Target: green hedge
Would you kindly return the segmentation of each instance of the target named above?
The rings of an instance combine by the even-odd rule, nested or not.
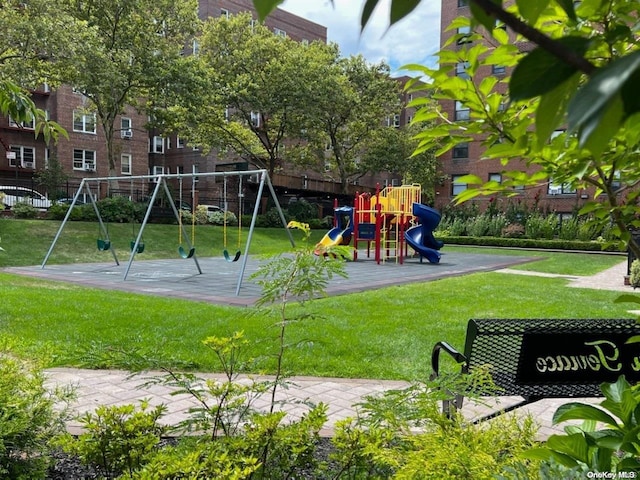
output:
[[[623,251],[619,245],[614,243],[605,243],[590,241],[562,240],[529,239],[525,238],[478,237],[457,236],[439,237],[445,244],[487,246],[548,249],[591,251],[598,251],[619,252]]]

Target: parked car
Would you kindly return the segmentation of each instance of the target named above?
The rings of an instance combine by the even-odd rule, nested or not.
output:
[[[200,207],[205,207],[208,215],[210,215],[216,212],[221,212],[223,211],[222,208],[216,205],[203,205],[201,204],[197,206]]]
[[[63,198],[55,200],[56,203],[70,205],[73,203],[73,198]],[[82,205],[86,203],[83,200],[79,199],[76,201],[76,205]]]
[[[40,210],[45,210],[51,207],[52,202],[43,195],[35,190],[24,187],[14,186],[0,186],[0,191],[5,195],[1,198],[5,209],[9,209],[13,207],[18,203],[22,202],[27,203]]]

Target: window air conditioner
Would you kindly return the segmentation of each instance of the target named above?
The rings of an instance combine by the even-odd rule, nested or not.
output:
[[[132,130],[130,129],[126,129],[128,130],[122,130],[121,134],[122,138],[132,138],[133,134]]]
[[[31,169],[35,168],[35,166],[34,162],[26,161],[24,162],[23,163],[23,168],[31,168]]]

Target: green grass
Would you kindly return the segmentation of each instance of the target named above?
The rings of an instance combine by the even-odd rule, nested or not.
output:
[[[465,253],[505,255],[527,257],[539,257],[540,261],[515,265],[509,268],[521,270],[541,272],[545,273],[584,276],[590,276],[614,266],[626,260],[626,256],[618,254],[592,253],[578,253],[536,250],[527,250],[505,249],[478,247],[467,247],[452,245],[444,246],[443,251]]]
[[[6,250],[0,257],[0,267],[34,265],[41,264],[62,222],[56,221],[0,219],[0,246]],[[65,227],[47,263],[59,264],[112,261],[111,253],[98,251],[95,243],[99,233],[97,222],[68,222]],[[167,258],[179,258],[177,251],[180,244],[178,225],[149,224],[145,227],[143,239],[145,244],[144,252],[135,257],[141,260],[151,260]],[[252,239],[250,254],[274,254],[289,250],[291,246],[285,228],[256,229]],[[195,229],[196,254],[203,257],[222,256],[225,247],[223,226],[199,225]],[[120,259],[128,259],[130,251],[130,241],[136,237],[138,225],[124,224],[109,224],[108,229],[112,244]],[[238,227],[227,227],[227,248],[234,253],[238,246]],[[246,224],[241,231],[242,238],[240,243],[243,253],[250,227]],[[310,241],[317,242],[326,231],[314,230]],[[185,227],[191,238],[191,225]]]
[[[491,273],[479,273],[471,275],[316,300],[304,307],[317,317],[288,326],[287,340],[297,346],[287,351],[284,365],[290,374],[395,379],[424,379],[429,375],[431,350],[436,341],[445,340],[462,349],[467,320],[471,318],[587,318],[632,317],[627,311],[634,306],[613,303],[620,293],[566,287],[566,279],[542,278]],[[252,372],[272,373],[275,365],[272,354],[276,344],[276,319],[271,312],[254,308],[238,308],[97,289],[0,273],[3,295],[0,304],[0,338],[21,355],[47,359],[48,365],[127,368],[134,357],[145,357],[143,365],[150,368],[164,366],[211,371],[220,370],[213,354],[202,345],[202,340],[211,335],[224,336],[241,329],[252,343],[246,354]],[[39,264],[55,232],[57,222],[0,220],[0,235],[5,252],[0,253],[1,261],[21,265]],[[534,252],[544,260],[526,264],[527,269],[568,274],[591,274],[624,260],[621,256]],[[67,231],[56,262],[93,261],[108,258],[95,250],[95,225],[73,223]],[[175,256],[177,226],[152,225],[144,239],[148,249],[140,258],[163,258]],[[290,248],[283,229],[257,229],[254,237],[255,253],[286,251]],[[196,242],[206,242],[216,237],[216,227],[205,227],[196,233]],[[124,225],[110,225],[110,232],[128,242]],[[498,249],[481,252],[529,256],[533,253]],[[458,247],[444,247],[452,251],[468,251]],[[222,245],[218,245],[210,251],[217,255]],[[118,352],[129,352],[125,358]],[[315,232],[318,238],[325,232]]]

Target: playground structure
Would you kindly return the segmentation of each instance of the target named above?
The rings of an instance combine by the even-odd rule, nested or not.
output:
[[[182,178],[190,178],[211,176],[216,177],[223,177],[226,197],[226,182],[228,177],[239,177],[240,185],[244,176],[260,175],[260,179],[255,203],[236,287],[236,295],[238,297],[242,283],[261,198],[266,184],[292,246],[296,247],[293,238],[288,228],[286,220],[266,170],[251,170],[247,171],[198,173],[186,174],[172,174],[87,178],[83,179],[40,267],[44,269],[49,258],[73,210],[82,194],[90,200],[98,220],[99,228],[99,236],[97,240],[98,250],[111,252],[116,265],[120,265],[115,249],[109,237],[108,229],[100,213],[96,199],[100,197],[99,187],[100,183],[113,181],[132,182],[136,180],[147,180],[155,182],[155,186],[135,239],[131,241],[131,250],[129,260],[122,280],[126,280],[136,255],[144,250],[143,233],[151,215],[152,209],[161,191],[164,193],[177,221],[179,230],[179,239],[178,254],[185,259],[192,259],[199,275],[203,273],[196,254],[194,242],[195,236],[195,197],[193,187],[191,192],[192,198],[192,209],[191,236],[189,236],[182,221],[182,204],[179,210],[176,206],[167,182],[168,179],[178,179],[180,186],[180,195],[179,202],[182,203]],[[226,238],[226,214],[225,216],[225,235],[224,256],[227,261],[238,261],[241,255],[240,244],[235,255],[231,257],[227,251]],[[241,187],[238,193],[240,198],[243,194]],[[239,198],[239,205],[243,199]]]
[[[334,226],[316,246],[315,253],[319,255],[334,245],[349,245],[353,238],[354,244],[354,261],[357,260],[359,244],[366,241],[367,257],[371,256],[371,248],[373,244],[375,261],[379,264],[391,260],[402,264],[410,247],[418,253],[421,262],[424,257],[431,263],[438,263],[440,259],[439,250],[444,243],[434,238],[433,231],[439,224],[441,217],[439,212],[421,203],[421,185],[390,186],[377,190],[375,195],[363,194],[356,195],[353,207],[343,206],[338,208],[337,201],[334,205]]]

